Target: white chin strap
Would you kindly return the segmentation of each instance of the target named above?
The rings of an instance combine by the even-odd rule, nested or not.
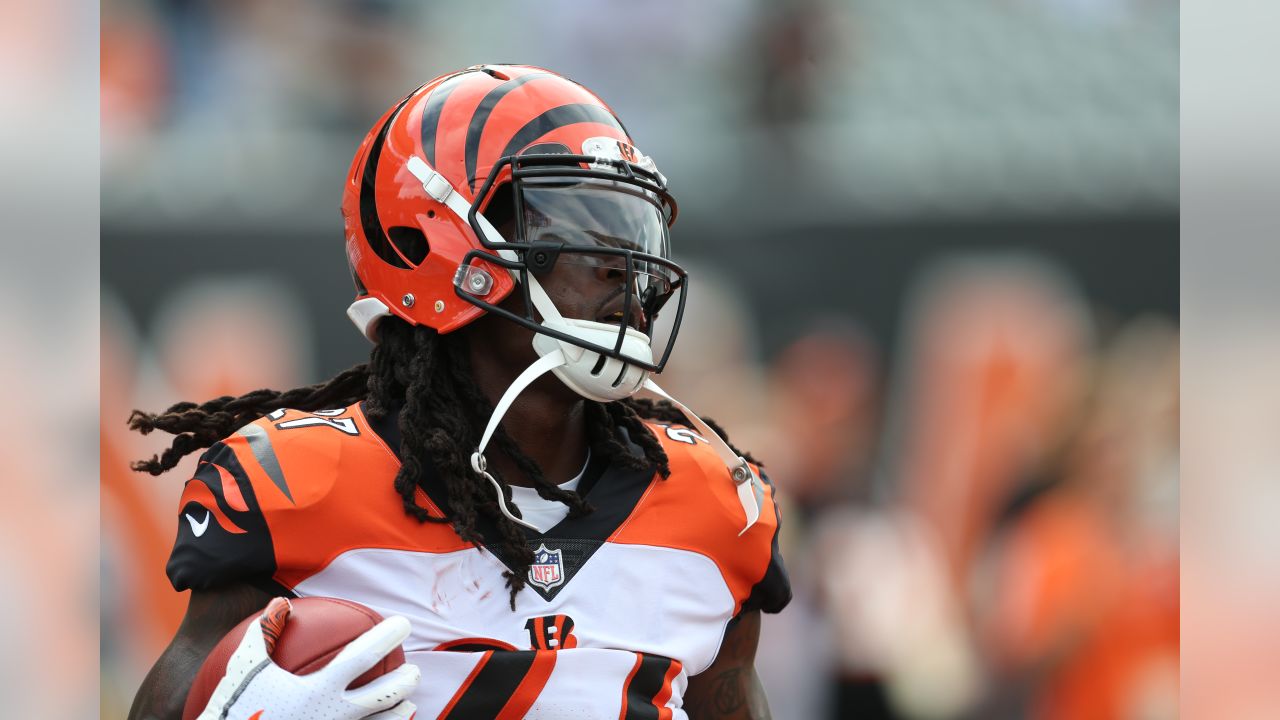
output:
[[[496,492],[500,510],[509,520],[537,531],[536,527],[515,516],[509,508],[500,483],[488,471],[484,451],[502,418],[520,393],[548,371],[553,371],[564,384],[583,397],[600,402],[616,401],[646,390],[671,402],[690,420],[728,468],[746,517],[746,523],[740,535],[758,521],[763,492],[761,480],[747,461],[735,453],[721,437],[691,410],[662,390],[650,377],[649,371],[625,361],[606,357],[602,363],[600,353],[536,332],[532,344],[540,358],[519,375],[503,395],[490,418],[478,448],[471,456],[472,468],[488,480]],[[528,287],[531,301],[542,317],[542,326],[602,347],[616,346],[620,326],[590,321],[563,318],[536,278],[529,274]],[[471,205],[445,178],[416,155],[407,160],[407,167],[419,180],[427,194],[450,209],[457,217],[466,222]],[[652,364],[652,350],[649,336],[626,326],[620,352],[626,357]],[[493,245],[506,242],[482,214],[477,214],[476,219],[482,231]],[[518,260],[516,253],[500,248],[497,253],[506,260]],[[518,283],[520,273],[512,268],[510,274]]]
[[[739,535],[744,533],[758,521],[763,495],[763,487],[760,479],[751,465],[725,442],[718,433],[687,407],[661,389],[652,379],[647,379],[642,388],[674,404],[700,432],[703,437],[729,469],[730,475],[737,487],[737,494],[746,516],[746,524]]]
[[[489,481],[497,495],[499,510],[511,521],[537,531],[537,527],[515,516],[508,507],[505,495],[499,482],[487,470],[487,461],[483,454],[499,423],[518,395],[537,379],[549,370],[564,364],[565,359],[562,353],[557,352],[542,357],[520,374],[504,393],[490,418],[478,447],[471,457],[471,468]]]
[[[739,535],[745,532],[758,521],[763,490],[761,481],[750,464],[743,458],[735,453],[721,437],[695,413],[661,389],[652,379],[645,378],[642,388],[671,402],[688,418],[725,464],[737,489],[737,495],[746,516],[746,523]],[[541,357],[518,376],[504,393],[490,418],[478,447],[471,457],[472,468],[490,482],[497,496],[500,511],[511,521],[537,531],[536,527],[514,515],[509,508],[501,485],[487,470],[487,461],[483,454],[499,423],[514,401],[527,387],[548,371],[563,368],[568,361],[563,352],[557,349]]]

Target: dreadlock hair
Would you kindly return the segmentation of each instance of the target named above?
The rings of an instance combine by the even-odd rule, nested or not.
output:
[[[406,513],[420,522],[448,522],[463,540],[482,546],[476,520],[484,515],[497,525],[503,542],[497,548],[510,568],[504,573],[514,611],[516,594],[523,588],[534,556],[518,525],[502,514],[488,482],[471,468],[470,457],[494,408],[474,381],[465,345],[454,335],[439,335],[435,330],[390,317],[379,321],[379,338],[368,363],[355,366],[325,382],[282,392],[262,388],[237,397],[224,396],[199,404],[182,401],[157,414],[134,410],[128,421],[130,428],[146,435],[157,429],[175,435],[170,446],[157,456],[130,464],[135,471],[159,475],[173,468],[185,456],[220,441],[245,425],[279,408],[312,411],[344,407],[364,400],[365,414],[374,419],[386,418],[396,406],[402,437],[399,469],[393,483]],[[672,403],[631,398],[608,403],[585,401],[587,441],[593,455],[632,470],[651,467],[665,479],[670,473],[668,458],[657,438],[644,425],[644,419],[689,425],[688,419]],[[540,497],[566,504],[575,518],[593,511],[577,492],[563,490],[546,478],[539,467],[499,425],[492,442],[496,450],[507,454],[533,484]],[[449,495],[449,517],[434,517],[415,500],[415,491],[424,484],[428,462],[445,484]],[[510,485],[498,476],[506,501],[511,501]],[[703,419],[728,442],[726,433],[711,420]],[[639,457],[629,448],[632,443],[643,451]],[[754,463],[750,455],[734,450]]]

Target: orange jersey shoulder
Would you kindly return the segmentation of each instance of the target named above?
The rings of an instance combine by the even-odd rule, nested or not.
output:
[[[280,409],[244,427],[211,448],[202,458],[195,477],[186,485],[179,510],[198,519],[205,510],[217,526],[212,532],[199,524],[187,529],[180,518],[178,540],[169,568],[176,587],[175,570],[183,577],[182,585],[199,588],[212,582],[203,573],[231,580],[240,567],[245,574],[260,573],[267,566],[274,581],[288,589],[350,549],[372,547],[442,552],[468,547],[447,524],[421,523],[406,514],[401,497],[393,485],[400,464],[395,454],[371,428],[358,403],[346,408],[314,412]],[[235,562],[238,553],[226,551],[235,543],[247,546],[249,534],[257,537],[252,562]],[[420,490],[416,495],[417,503],[439,518],[442,514]],[[200,548],[220,546],[229,560],[208,559]]]
[[[323,506],[351,490],[353,470],[366,477],[394,476],[398,464],[393,453],[369,427],[359,403],[346,408],[309,412],[287,409],[280,409],[241,428],[222,442],[238,456],[253,484],[264,511],[298,511]]]
[[[757,467],[757,474],[763,479],[757,495],[760,506],[759,520],[743,533],[747,519],[729,470],[707,441],[692,430],[681,425],[646,423],[660,441],[669,459],[670,477],[651,484],[635,513],[610,539],[615,542],[661,546],[697,552],[710,558],[717,564],[740,608],[751,608],[753,595],[775,584],[771,574],[783,573],[779,580],[789,600],[789,589],[777,550],[777,536],[780,520],[773,486]]]

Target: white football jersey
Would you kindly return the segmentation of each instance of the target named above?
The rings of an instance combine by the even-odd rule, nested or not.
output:
[[[177,590],[210,588],[228,582],[248,582],[282,595],[337,597],[364,604],[384,616],[404,615],[414,628],[404,644],[407,660],[421,667],[423,679],[414,698],[420,718],[685,718],[681,702],[689,678],[712,665],[726,631],[743,610],[780,611],[790,598],[790,588],[777,548],[778,517],[772,486],[764,483],[760,521],[739,537],[746,518],[725,467],[705,441],[685,427],[648,424],[669,455],[670,476],[664,479],[651,469],[633,471],[594,457],[577,490],[595,510],[579,518],[568,517],[543,533],[522,528],[535,560],[512,607],[497,525],[485,515],[476,520],[483,547],[464,542],[447,522],[419,522],[408,514],[394,485],[400,441],[395,420],[371,424],[359,405],[315,413],[278,411],[249,425],[206,451],[180,502],[178,536],[167,570]],[[450,508],[446,484],[431,471],[415,501],[435,518],[445,518]]]

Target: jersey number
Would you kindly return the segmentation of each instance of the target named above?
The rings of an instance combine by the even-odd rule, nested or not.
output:
[[[345,408],[335,410],[323,410],[312,412],[310,417],[305,417],[278,423],[274,426],[279,430],[319,426],[331,427],[349,435],[355,436],[360,434],[353,418],[335,417],[346,412]],[[267,418],[273,421],[284,417],[286,410],[280,409],[269,414]]]
[[[572,633],[573,621],[564,614],[531,618],[526,624],[534,650],[518,652],[505,642],[482,638],[470,638],[438,646],[437,650],[481,653],[481,658],[438,717],[442,720],[458,720],[470,718],[521,718],[533,706],[546,686],[555,665],[557,648],[568,650],[578,644]],[[621,691],[621,720],[669,720],[673,713],[666,706],[671,697],[673,681],[682,669],[680,662],[664,657],[636,652],[636,662]]]
[[[687,444],[694,445],[699,441],[705,443],[709,442],[700,435],[687,428],[671,426],[666,426],[665,430],[668,437],[673,440]]]

